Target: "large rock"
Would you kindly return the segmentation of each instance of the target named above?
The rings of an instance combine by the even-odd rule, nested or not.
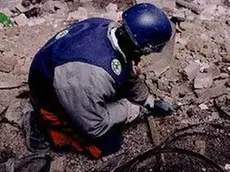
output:
[[[15,22],[20,26],[24,26],[28,24],[29,20],[25,15],[26,14],[20,14],[20,15],[14,18]]]
[[[209,68],[207,70],[208,73],[212,74],[212,75],[214,79],[219,77],[221,73],[219,68],[214,64],[211,64]]]
[[[199,73],[196,77],[194,81],[194,88],[197,89],[210,88],[212,86],[213,82],[213,78],[212,74],[206,73]]]
[[[199,90],[196,90],[195,92],[198,98],[202,101],[206,101],[212,99],[210,98],[215,98],[224,94],[227,93],[227,90],[225,86],[224,85],[220,85],[220,84],[216,86],[211,88]]]
[[[196,77],[200,70],[200,64],[197,62],[193,62],[191,63],[184,69],[184,73],[186,77],[187,77],[190,82]]]

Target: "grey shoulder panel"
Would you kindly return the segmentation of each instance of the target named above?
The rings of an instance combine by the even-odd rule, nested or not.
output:
[[[82,129],[82,132],[92,137],[99,137],[106,133],[112,126],[119,123],[123,123],[126,121],[126,117],[127,109],[126,105],[118,102],[114,103],[109,103],[111,99],[115,97],[116,92],[115,87],[115,82],[111,76],[102,68],[89,64],[81,62],[70,62],[55,68],[54,79],[54,87],[59,100],[62,105],[65,109],[68,115],[76,127]]]

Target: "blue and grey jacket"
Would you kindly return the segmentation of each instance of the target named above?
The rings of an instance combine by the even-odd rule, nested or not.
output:
[[[38,104],[42,106],[46,106],[53,103],[55,98],[65,110],[67,116],[78,129],[80,128],[83,133],[93,138],[101,137],[114,126],[123,124],[127,121],[130,102],[143,103],[146,99],[148,95],[148,90],[144,83],[132,72],[132,64],[127,62],[125,56],[119,47],[115,35],[115,31],[118,24],[110,20],[99,18],[92,18],[72,25],[66,29],[60,32],[47,42],[35,56],[32,63],[29,76],[29,87],[36,96]]]

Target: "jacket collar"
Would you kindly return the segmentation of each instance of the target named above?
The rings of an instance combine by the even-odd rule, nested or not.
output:
[[[119,24],[115,22],[111,22],[108,27],[107,36],[111,43],[114,50],[118,51],[123,57],[125,62],[127,63],[127,61],[126,57],[124,53],[121,49],[118,43],[118,39],[117,39],[115,34],[116,30],[121,26]]]

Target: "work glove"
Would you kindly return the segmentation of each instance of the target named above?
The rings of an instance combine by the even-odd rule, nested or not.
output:
[[[164,116],[171,115],[173,111],[173,109],[170,104],[169,102],[161,100],[154,100],[154,108],[150,109],[152,113],[153,113],[158,116]]]
[[[148,96],[148,97],[144,105],[144,106],[147,110],[148,114],[156,116],[164,116],[171,115],[173,111],[173,109],[169,102],[162,100],[158,100],[153,98],[153,96]]]

